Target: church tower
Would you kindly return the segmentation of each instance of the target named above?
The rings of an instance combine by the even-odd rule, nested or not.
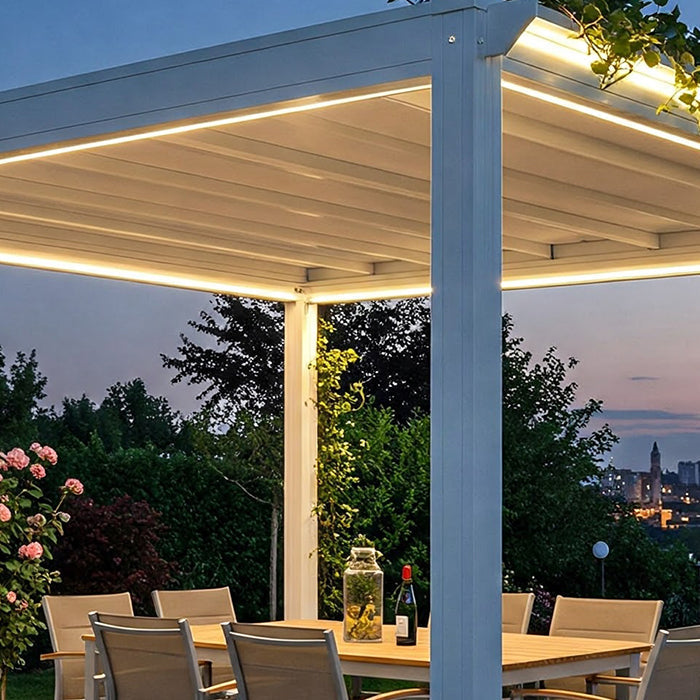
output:
[[[659,449],[655,440],[650,456],[651,463],[650,470],[651,491],[650,498],[652,506],[661,506],[661,457]]]

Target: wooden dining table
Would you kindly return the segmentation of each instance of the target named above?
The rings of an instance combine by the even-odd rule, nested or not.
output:
[[[585,675],[613,670],[630,675],[640,675],[640,654],[650,650],[651,644],[607,639],[502,633],[502,685],[513,685],[570,676]],[[360,677],[398,679],[424,684],[430,683],[430,656],[429,629],[419,628],[416,646],[396,646],[394,625],[384,625],[382,642],[343,642],[342,622],[322,620],[289,620],[261,624],[268,624],[333,630],[343,673],[350,676]],[[228,658],[221,625],[192,626],[193,639],[199,656],[220,663]],[[92,679],[95,672],[94,636],[86,634],[86,667],[85,700],[96,700]]]

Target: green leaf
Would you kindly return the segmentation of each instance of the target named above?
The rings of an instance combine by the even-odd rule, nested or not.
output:
[[[652,68],[658,65],[661,61],[661,57],[657,52],[653,51],[646,51],[643,55],[643,59],[648,67]]]

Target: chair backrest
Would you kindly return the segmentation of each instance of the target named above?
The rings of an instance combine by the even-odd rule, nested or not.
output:
[[[56,595],[43,596],[42,604],[49,632],[53,650],[57,652],[75,652],[84,650],[83,635],[91,632],[88,614],[96,610],[128,615],[133,612],[130,594],[126,592],[117,594],[64,596]],[[66,658],[56,662],[55,700],[73,700],[84,697],[84,674],[85,664],[83,658]]]
[[[223,623],[223,628],[232,665],[238,684],[238,696],[240,700],[327,700],[348,700],[334,637],[331,630],[305,629],[258,624]]]
[[[236,618],[229,587],[220,588],[183,590],[156,590],[152,592],[152,596],[156,612],[159,617],[180,618],[187,618],[191,625],[217,624],[230,621],[235,622]]]
[[[166,697],[170,700],[197,700],[201,686],[196,656],[189,625],[185,619],[176,622],[173,628],[171,619],[169,627],[117,626],[98,621],[99,615],[90,615],[97,648],[104,668],[107,700],[151,700],[156,697]]]
[[[681,638],[672,638],[668,632],[661,630],[657,636],[636,696],[637,700],[700,700],[700,638],[685,637],[685,632],[681,633]]]
[[[558,596],[555,603],[549,634],[555,636],[586,637],[636,641],[652,643],[656,635],[663,604],[661,600],[626,600],[570,598]]]
[[[175,629],[178,625],[179,619],[147,616],[120,615],[96,611],[92,619],[105,624],[113,626],[146,629]]]
[[[502,593],[502,632],[523,634],[527,633],[532,610],[535,598],[534,593]]]

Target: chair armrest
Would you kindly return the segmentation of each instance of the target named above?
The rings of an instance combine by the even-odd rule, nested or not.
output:
[[[53,651],[55,652],[45,653],[40,655],[40,661],[46,661],[59,660],[65,658],[73,658],[84,657],[85,655],[84,651]]]
[[[586,682],[595,683],[619,685],[636,686],[641,683],[641,678],[620,676],[598,675],[594,675],[586,678]]]
[[[230,680],[232,681],[227,681],[211,686],[204,688],[203,691],[208,694],[212,694],[219,693],[223,691],[232,690],[237,690],[237,684],[235,680]]]
[[[401,698],[429,698],[429,688],[411,688],[409,689],[403,689],[372,695],[372,700],[395,700]]]
[[[607,700],[599,696],[573,691],[550,689],[535,689],[523,688],[521,689],[515,689],[511,691],[511,698],[524,698],[528,697],[551,698],[569,698],[581,700]]]

